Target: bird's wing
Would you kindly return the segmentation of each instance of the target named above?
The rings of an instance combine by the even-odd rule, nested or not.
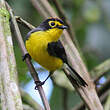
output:
[[[37,27],[28,32],[26,36],[26,40],[28,40],[31,34],[38,31],[43,31],[43,28]]]
[[[87,84],[84,80],[76,71],[76,70],[71,67],[68,62],[67,59],[66,53],[64,48],[60,41],[58,40],[59,41],[55,42],[48,43],[48,47],[47,50],[50,55],[53,56],[57,57],[63,60],[63,62],[67,64],[69,68],[67,69],[70,71],[72,78],[74,81],[75,82],[77,83],[75,84],[79,84],[85,87],[86,85],[87,87]]]
[[[59,39],[57,42],[54,42],[48,43],[48,47],[47,50],[49,54],[49,55],[57,57],[63,60],[64,64],[65,63],[67,62],[67,58],[64,47],[63,46],[60,41]]]

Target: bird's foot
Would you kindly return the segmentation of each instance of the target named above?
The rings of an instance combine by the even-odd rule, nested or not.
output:
[[[31,60],[31,55],[30,57],[29,53],[27,53],[23,56],[22,57],[23,62],[27,57]]]
[[[35,81],[36,87],[35,85],[35,89],[36,91],[38,87],[44,85],[45,81],[41,82],[42,81]]]

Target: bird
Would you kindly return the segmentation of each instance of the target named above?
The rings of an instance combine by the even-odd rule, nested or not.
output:
[[[27,33],[26,38],[25,45],[28,53],[24,55],[23,60],[27,57],[34,59],[35,61],[43,67],[50,72],[50,73],[46,79],[43,82],[39,81],[36,82],[36,89],[39,86],[43,85],[45,82],[56,70],[61,69],[65,66],[62,65],[66,64],[68,68],[69,72],[71,72],[71,76],[77,85],[86,86],[87,86],[87,84],[85,80],[78,74],[74,68],[72,68],[68,61],[66,53],[64,47],[59,39],[63,32],[63,30],[68,28],[60,18],[50,17],[52,18],[48,18],[42,22],[39,26],[33,29]]]

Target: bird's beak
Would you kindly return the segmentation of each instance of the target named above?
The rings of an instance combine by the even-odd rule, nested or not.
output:
[[[62,25],[57,27],[60,29],[65,29],[69,28],[65,25]]]

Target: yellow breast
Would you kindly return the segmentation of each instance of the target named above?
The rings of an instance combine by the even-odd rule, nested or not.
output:
[[[56,32],[55,34],[56,30],[52,30],[51,33],[52,33],[54,34],[50,34],[50,32],[51,31],[45,31],[47,32],[43,31],[43,32],[41,31],[32,33],[29,38],[30,39],[26,40],[26,48],[31,57],[42,66],[48,70],[51,71],[55,71],[57,69],[61,68],[63,64],[63,63],[61,59],[53,56],[50,56],[47,51],[47,46],[49,42],[53,42],[58,40],[62,32],[62,30],[59,30],[59,34],[57,30],[57,34]]]

